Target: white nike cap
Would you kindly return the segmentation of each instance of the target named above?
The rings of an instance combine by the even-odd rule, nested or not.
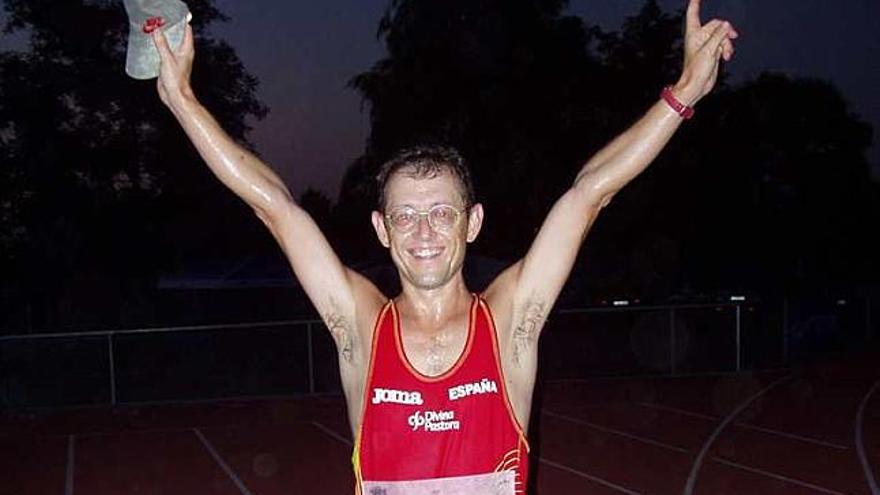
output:
[[[123,0],[128,17],[130,27],[129,31],[125,71],[128,75],[136,79],[149,79],[157,77],[159,73],[160,60],[159,55],[150,34],[155,29],[162,29],[172,49],[178,49],[183,41],[186,25],[192,17],[186,4],[179,0]]]

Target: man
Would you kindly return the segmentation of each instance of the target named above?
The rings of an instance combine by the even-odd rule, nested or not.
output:
[[[342,265],[315,223],[294,201],[281,179],[258,159],[230,139],[197,100],[188,83],[195,49],[189,26],[180,50],[172,52],[160,30],[152,33],[162,59],[158,91],[215,175],[252,208],[283,248],[298,279],[335,339],[350,423],[357,440],[353,457],[359,493],[406,493],[523,493],[527,475],[527,445],[523,425],[528,425],[537,363],[537,342],[546,317],[569,274],[581,244],[600,210],[609,203],[614,194],[649,165],[699,100],[715,85],[720,59],[730,60],[737,32],[726,21],[714,20],[702,25],[699,16],[700,0],[690,0],[686,16],[683,74],[634,125],[593,156],[578,173],[571,188],[556,201],[525,257],[502,272],[479,297],[466,288],[461,269],[467,244],[479,235],[484,213],[481,205],[474,203],[468,172],[456,152],[441,148],[420,148],[403,152],[386,164],[380,176],[380,207],[371,217],[379,241],[388,249],[401,278],[402,292],[391,301],[364,277]]]

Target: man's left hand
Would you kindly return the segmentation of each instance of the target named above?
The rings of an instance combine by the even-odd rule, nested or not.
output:
[[[716,82],[721,60],[728,61],[732,58],[734,51],[733,40],[738,37],[738,33],[729,21],[718,19],[713,19],[703,25],[700,19],[700,6],[701,0],[690,0],[686,14],[686,30],[684,42],[684,63],[681,77],[673,90],[677,98],[685,104],[692,106],[712,90]]]

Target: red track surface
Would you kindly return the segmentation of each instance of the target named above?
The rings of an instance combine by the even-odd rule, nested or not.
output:
[[[855,439],[859,407],[880,376],[877,356],[866,356],[840,364],[831,364],[800,371],[670,378],[621,378],[547,384],[532,437],[537,495],[649,493],[664,494],[694,494],[871,494]],[[352,494],[350,435],[340,397],[221,402],[206,404],[133,406],[0,415],[0,495],[88,494],[93,495],[128,494]],[[875,479],[880,478],[880,390],[864,406],[861,425],[863,452]]]

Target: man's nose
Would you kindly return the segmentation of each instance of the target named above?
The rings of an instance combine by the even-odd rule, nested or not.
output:
[[[433,233],[433,229],[431,226],[427,215],[419,215],[417,223],[417,228],[416,232],[418,236],[422,238],[426,238],[430,237]]]

